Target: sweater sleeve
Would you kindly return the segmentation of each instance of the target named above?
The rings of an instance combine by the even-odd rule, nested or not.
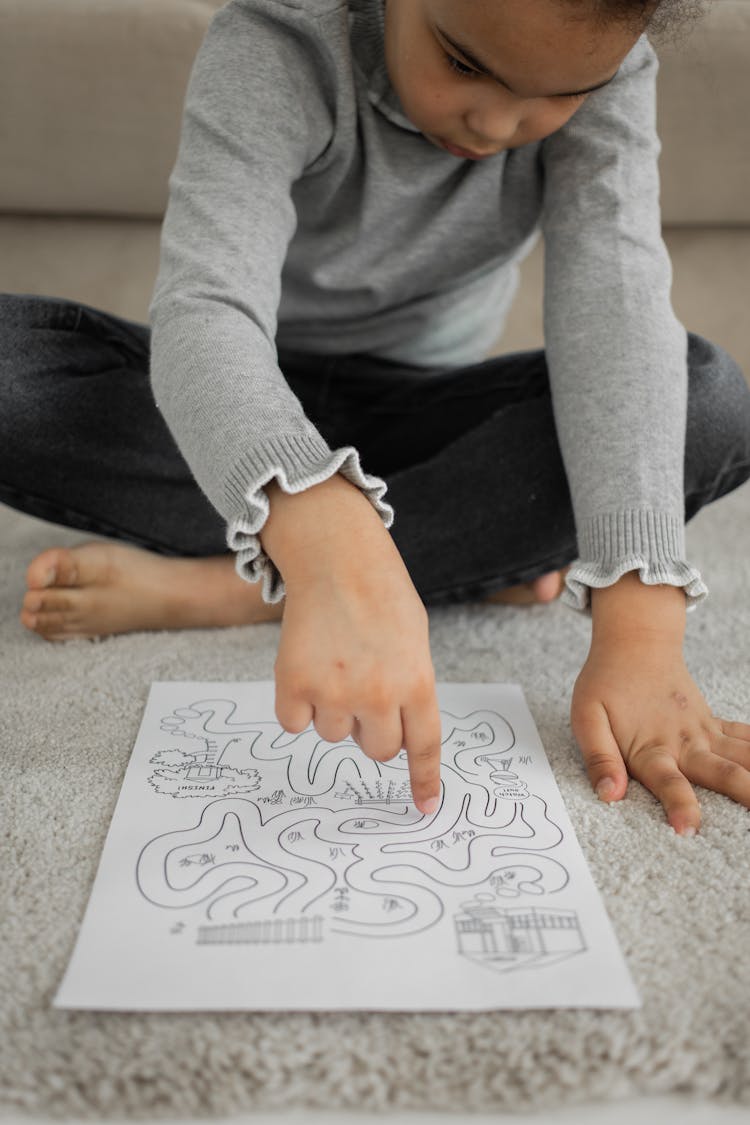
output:
[[[545,242],[544,322],[546,352],[555,421],[573,504],[579,555],[568,573],[562,600],[575,609],[590,612],[590,588],[610,586],[628,571],[637,570],[643,583],[683,586],[690,610],[708,594],[699,572],[686,560],[684,525],[684,456],[687,410],[687,333],[671,309],[671,263],[661,232],[658,161],[661,146],[656,130],[656,77],[659,60],[644,34],[626,57],[614,81],[590,96],[564,127],[542,142],[545,179],[542,226]]]
[[[394,520],[393,508],[383,501],[386,482],[363,471],[358,451],[350,445],[332,451],[304,411],[278,366],[275,342],[283,263],[297,223],[291,185],[325,153],[333,131],[333,112],[318,76],[324,71],[311,28],[314,17],[302,6],[232,0],[215,14],[195,58],[186,93],[177,158],[169,180],[169,197],[162,227],[159,269],[149,311],[151,327],[151,383],[155,401],[199,486],[227,524],[227,546],[236,553],[236,572],[251,583],[263,579],[262,596],[267,603],[279,602],[285,593],[283,578],[257,536],[271,511],[264,486],[275,477],[284,491],[295,494],[340,472],[368,497],[388,529]]]

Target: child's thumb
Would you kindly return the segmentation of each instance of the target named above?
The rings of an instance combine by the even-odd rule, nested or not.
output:
[[[613,735],[605,708],[599,703],[574,709],[571,713],[571,724],[574,735],[581,751],[592,788],[601,800],[608,802],[623,798],[627,787],[628,775],[619,747]]]

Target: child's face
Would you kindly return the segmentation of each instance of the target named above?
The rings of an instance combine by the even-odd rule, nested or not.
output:
[[[588,95],[567,96],[611,79],[641,33],[617,24],[598,30],[590,20],[571,21],[577,7],[557,0],[385,0],[385,53],[390,80],[410,121],[439,148],[442,141],[475,154],[489,155],[538,140],[560,129],[584,102]],[[480,75],[467,57],[445,38],[464,46],[471,56],[501,78],[507,87],[488,75]]]

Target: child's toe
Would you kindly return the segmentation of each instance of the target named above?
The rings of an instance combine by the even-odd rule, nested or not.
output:
[[[61,636],[63,637],[76,630],[69,614],[61,612],[41,612],[34,614],[22,613],[21,620],[24,625],[47,639],[56,639]]]
[[[60,586],[72,586],[77,584],[77,562],[75,556],[71,550],[66,548],[52,548],[44,551],[34,558],[27,568],[26,577],[28,589],[40,589],[47,588],[53,585]]]
[[[68,590],[52,588],[40,590],[34,589],[29,590],[24,596],[23,603],[23,608],[31,614],[63,612],[70,612],[76,608]]]
[[[537,579],[533,582],[533,588],[538,601],[545,603],[553,600],[559,596],[562,586],[560,572],[553,572],[545,575]]]

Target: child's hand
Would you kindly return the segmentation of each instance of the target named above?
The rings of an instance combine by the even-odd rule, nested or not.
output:
[[[750,808],[750,725],[716,718],[684,664],[681,648],[680,609],[684,620],[684,595],[674,587],[635,587],[632,574],[624,576],[621,592],[632,591],[631,614],[619,616],[615,589],[605,612],[602,591],[592,591],[593,637],[588,657],[574,687],[571,711],[571,726],[584,758],[591,783],[604,801],[618,800],[625,795],[628,773],[649,789],[662,802],[669,822],[679,834],[693,834],[700,826],[700,810],[693,783],[724,794]],[[648,616],[639,620],[639,610],[649,608]]]
[[[322,738],[333,743],[352,737],[368,758],[387,763],[406,748],[413,799],[419,810],[430,815],[438,807],[441,793],[440,766],[442,730],[429,642],[429,617],[393,540],[366,498],[353,486],[335,478],[294,497],[272,492],[275,515],[292,514],[282,534],[272,528],[266,538],[281,561],[286,591],[278,655],[275,664],[277,719],[291,733],[303,732],[311,721]]]
[[[383,763],[395,758],[405,746],[414,803],[425,813],[435,812],[427,803],[434,797],[438,806],[440,794],[441,725],[429,644],[427,612],[409,579],[380,560],[370,558],[372,568],[351,583],[344,572],[320,572],[300,584],[288,583],[276,668],[276,714],[284,729],[293,732],[303,731],[312,720],[320,736],[333,743],[352,737],[367,757]]]

